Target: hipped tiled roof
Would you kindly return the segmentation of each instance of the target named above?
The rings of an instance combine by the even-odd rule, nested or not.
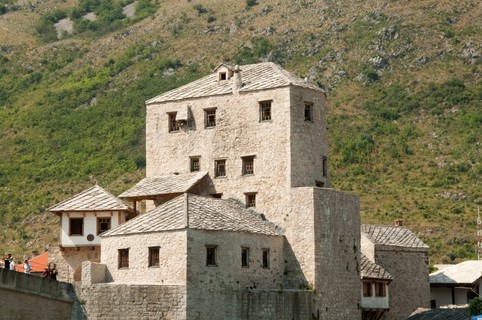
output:
[[[418,310],[411,315],[407,320],[466,320],[470,319],[470,313],[468,308],[451,308],[453,309],[447,308],[448,309],[442,309]]]
[[[97,185],[85,190],[69,199],[65,200],[54,206],[47,210],[51,212],[76,211],[117,211],[115,210],[124,211],[131,210],[131,208],[109,192]]]
[[[149,197],[168,194],[185,193],[208,174],[207,172],[193,172],[195,173],[183,174],[175,174],[163,176],[159,176],[144,178],[133,187],[119,195],[119,197],[127,199],[132,198],[136,198]]]
[[[240,66],[240,73],[242,81],[242,87],[238,90],[240,93],[245,92],[283,87],[291,85],[313,89],[318,91],[322,91],[319,87],[296,76],[290,73],[279,66],[271,62],[266,62],[257,64],[245,65]],[[146,104],[160,103],[170,101],[218,95],[232,94],[232,78],[224,81],[218,81],[217,74],[214,73],[207,76],[175,89],[162,94],[146,101]]]
[[[362,279],[373,279],[392,280],[392,277],[384,268],[368,259],[364,254],[361,254],[361,264],[360,275]]]
[[[430,284],[472,284],[479,280],[482,276],[482,261],[478,260],[470,260],[472,261],[467,261],[448,267],[430,274]]]
[[[231,200],[224,200],[190,194],[183,194],[159,206],[152,210],[102,234],[102,237],[150,232],[157,232],[184,229],[194,229],[218,231],[224,231],[245,232],[269,235],[282,235],[284,230],[270,222],[263,219],[260,214],[255,212],[251,209],[247,209]]]
[[[428,249],[428,246],[416,236],[413,232],[406,228],[402,226],[395,226],[373,225],[361,225],[361,232],[367,236],[373,242],[378,245],[382,245],[400,247],[419,249]]]

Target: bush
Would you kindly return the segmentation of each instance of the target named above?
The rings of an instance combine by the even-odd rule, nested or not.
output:
[[[201,4],[197,4],[192,7],[198,12],[198,15],[200,15],[208,12],[208,9],[201,5]]]
[[[253,6],[258,5],[258,4],[257,0],[246,0],[246,8],[248,8],[248,9]]]
[[[470,313],[472,316],[482,314],[482,299],[480,298],[476,298],[469,301],[469,309]]]

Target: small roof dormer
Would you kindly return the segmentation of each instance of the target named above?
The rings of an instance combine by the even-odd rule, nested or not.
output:
[[[217,81],[223,81],[228,80],[233,76],[235,67],[232,65],[222,63],[216,67],[213,71],[214,72],[217,74]]]

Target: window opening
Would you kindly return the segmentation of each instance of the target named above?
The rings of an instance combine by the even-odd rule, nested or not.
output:
[[[206,246],[206,266],[217,266],[216,257],[217,246]]]
[[[363,282],[363,296],[366,297],[372,297],[372,283],[370,282]]]
[[[83,235],[83,218],[70,218],[70,235]]]
[[[112,218],[108,217],[97,218],[97,235],[108,230],[110,230],[111,226],[111,219]]]
[[[128,268],[129,266],[129,249],[119,249],[118,251],[119,255],[118,266],[119,269],[124,268]]]
[[[242,157],[242,174],[245,175],[249,175],[254,174],[254,156],[248,156],[246,157]]]
[[[268,249],[263,249],[262,252],[262,267],[266,269],[269,269],[270,267],[270,250]]]
[[[170,112],[172,113],[168,113],[168,119],[169,123],[168,124],[169,128],[169,132],[175,132],[179,131],[179,125],[176,119],[177,112]]]
[[[209,110],[205,110],[205,127],[208,128],[215,127],[216,125],[216,109],[207,109]]]
[[[215,177],[222,177],[226,176],[226,160],[216,160],[215,163]]]
[[[200,171],[200,158],[198,157],[191,157],[190,160],[190,170],[191,172],[195,172]]]
[[[385,288],[386,284],[382,282],[379,282],[375,283],[375,296],[378,297],[384,297],[386,296],[386,292]]]
[[[249,267],[249,248],[245,247],[244,246],[241,250],[241,266],[247,268]]]
[[[246,198],[246,206],[247,208],[252,207],[256,207],[256,193],[247,193],[245,194]]]
[[[259,103],[260,107],[260,121],[270,121],[271,119],[271,101],[263,101]]]
[[[327,157],[324,156],[322,159],[322,171],[323,177],[326,177],[327,175],[327,169],[328,171],[327,162]]]
[[[304,115],[304,120],[310,122],[314,121],[313,120],[312,114],[313,108],[313,103],[307,102],[305,102]]]
[[[159,263],[160,259],[159,257],[160,247],[149,247],[149,257],[148,266],[151,267],[159,267]]]

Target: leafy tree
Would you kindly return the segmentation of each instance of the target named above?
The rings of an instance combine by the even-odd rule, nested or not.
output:
[[[482,300],[479,296],[479,298],[477,298],[470,300],[469,305],[469,310],[471,315],[478,315],[482,314]]]

